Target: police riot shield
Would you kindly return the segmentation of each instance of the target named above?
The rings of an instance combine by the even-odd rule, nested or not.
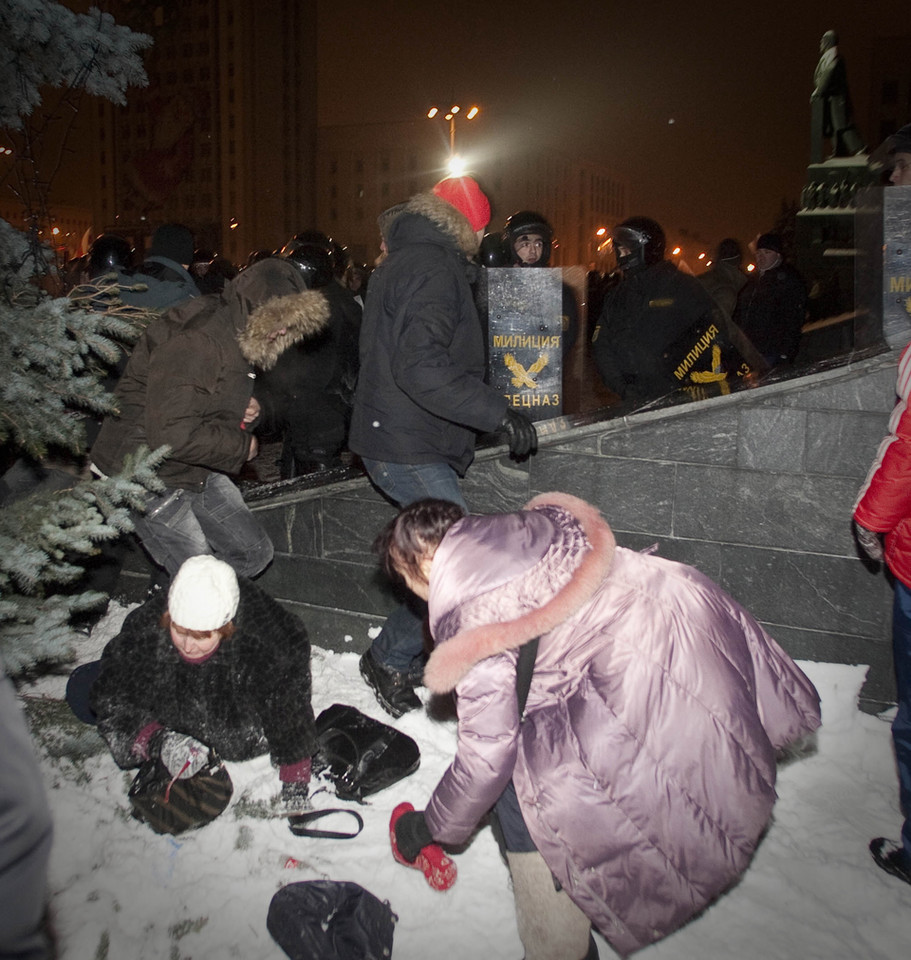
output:
[[[728,320],[718,307],[712,313],[695,322],[680,336],[664,350],[661,359],[669,382],[675,384],[689,399],[696,400],[727,394],[752,381],[767,370],[767,365],[747,338],[734,323]]]
[[[911,338],[911,186],[873,186],[859,192],[855,215],[858,240],[855,286],[856,292],[855,347],[865,347],[878,341],[880,336],[894,349],[903,347]]]
[[[490,268],[486,270],[488,295],[489,382],[506,396],[511,406],[524,412],[533,420],[543,420],[561,416],[563,411],[563,356],[562,271],[558,268]]]

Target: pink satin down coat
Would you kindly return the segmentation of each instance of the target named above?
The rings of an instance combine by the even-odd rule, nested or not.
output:
[[[450,529],[435,554],[430,581],[430,623],[436,646],[425,671],[425,684],[435,692],[457,691],[459,721],[457,754],[427,804],[426,819],[435,840],[462,844],[471,834],[512,777],[529,832],[557,880],[620,954],[626,955],[671,933],[733,884],[748,865],[775,803],[776,750],[814,730],[820,724],[819,697],[810,681],[746,611],[712,581],[691,567],[617,547],[609,527],[594,507],[566,494],[544,494],[515,514],[465,517]],[[519,722],[516,692],[517,647],[534,636],[541,637],[523,723]]]

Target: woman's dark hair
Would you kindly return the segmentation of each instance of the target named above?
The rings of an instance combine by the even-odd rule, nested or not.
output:
[[[421,579],[420,562],[427,553],[435,550],[451,526],[465,515],[464,508],[450,501],[439,499],[424,499],[409,505],[384,527],[373,543],[373,550],[379,554],[384,570],[392,579],[400,579],[402,569]]]

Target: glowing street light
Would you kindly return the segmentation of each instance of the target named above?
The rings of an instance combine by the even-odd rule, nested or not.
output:
[[[449,122],[450,144],[450,169],[455,162],[455,118],[461,111],[460,105],[452,105],[443,118]],[[472,106],[464,115],[465,120],[472,120],[479,114],[480,110],[479,106]],[[428,119],[433,119],[439,115],[440,111],[435,105],[428,111],[427,115]]]

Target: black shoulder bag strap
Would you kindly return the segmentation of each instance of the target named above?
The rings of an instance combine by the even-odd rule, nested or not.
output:
[[[356,837],[363,828],[363,819],[356,811],[346,808],[329,808],[331,809],[315,810],[300,814],[289,816],[289,828],[292,833],[297,836],[313,838],[341,839],[350,839]],[[343,831],[322,829],[308,826],[312,823],[333,814],[345,814],[354,818],[357,827],[348,832]]]
[[[538,646],[540,637],[535,637],[520,647],[517,664],[516,685],[520,721],[524,719],[524,712],[534,670]]]

